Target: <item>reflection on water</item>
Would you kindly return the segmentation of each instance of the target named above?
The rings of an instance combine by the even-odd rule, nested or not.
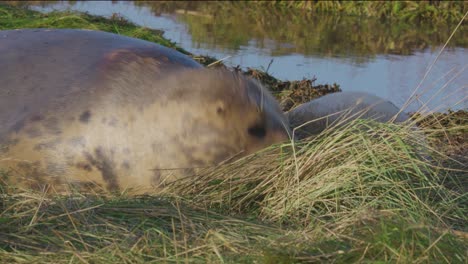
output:
[[[424,76],[427,68],[435,58],[440,48],[448,38],[455,25],[414,25],[353,17],[338,17],[330,15],[312,16],[307,12],[266,8],[251,8],[245,3],[236,4],[222,3],[176,2],[79,1],[71,2],[43,3],[33,9],[44,11],[69,9],[107,16],[118,13],[135,23],[148,27],[165,30],[164,36],[176,42],[185,49],[195,54],[208,55],[221,59],[230,56],[224,63],[231,65],[240,65],[244,67],[267,68],[273,58],[273,62],[269,68],[269,73],[280,79],[294,80],[316,76],[319,83],[339,83],[343,90],[354,90],[367,91],[385,98],[401,106],[412,93]],[[458,30],[447,49],[441,55],[417,93],[421,97],[408,109],[412,112],[427,101],[430,109],[437,110],[450,108],[454,109],[467,108],[468,102],[468,77],[466,73],[468,37],[465,24]]]

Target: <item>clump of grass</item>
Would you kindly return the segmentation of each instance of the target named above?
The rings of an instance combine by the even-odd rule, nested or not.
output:
[[[190,201],[209,209],[234,215],[245,214],[263,221],[313,235],[320,242],[312,243],[330,254],[331,259],[356,261],[356,255],[362,254],[362,258],[376,260],[412,262],[427,259],[448,262],[462,262],[466,254],[467,245],[451,236],[445,237],[447,244],[436,245],[434,238],[441,239],[450,233],[460,234],[466,239],[466,227],[459,223],[466,223],[468,212],[466,206],[468,199],[467,195],[446,187],[442,181],[445,170],[438,162],[446,157],[428,146],[421,139],[423,131],[416,131],[410,127],[359,120],[355,120],[340,130],[332,129],[304,142],[270,149],[214,170],[202,170],[199,177],[183,179],[168,187],[170,192],[180,195]],[[311,250],[304,259],[319,261],[325,255]],[[454,231],[446,226],[462,227],[463,231]],[[446,230],[441,235],[433,230]],[[458,248],[452,248],[453,243],[460,243]],[[431,160],[423,159],[430,153]]]
[[[4,197],[4,206],[0,217],[2,224],[0,228],[0,256],[5,260],[63,262],[105,262],[118,261],[142,262],[175,261],[218,260],[229,257],[230,253],[249,252],[251,258],[262,253],[251,253],[248,244],[255,244],[269,236],[273,237],[284,232],[275,228],[248,222],[202,210],[182,204],[178,200],[161,197],[141,197],[61,196],[47,198],[36,192],[17,192],[12,195]]]
[[[349,219],[350,214],[371,208],[375,209],[396,210],[415,219],[422,215],[436,215],[441,201],[446,201],[450,196],[450,192],[437,183],[437,174],[433,164],[421,158],[420,154],[428,151],[417,138],[413,133],[419,133],[397,125],[373,123],[370,121],[356,120],[339,130],[328,130],[311,140],[284,147],[283,155],[277,155],[277,149],[273,152],[265,151],[257,157],[252,157],[226,165],[221,169],[201,172],[202,176],[196,180],[189,178],[176,182],[172,188],[178,193],[187,194],[198,203],[205,203],[208,208],[219,207],[235,212],[253,208],[263,220],[286,222],[301,219],[298,223],[304,226],[313,224],[312,219],[325,221]],[[264,166],[274,159],[278,160],[277,166]],[[439,202],[431,204],[435,199]]]

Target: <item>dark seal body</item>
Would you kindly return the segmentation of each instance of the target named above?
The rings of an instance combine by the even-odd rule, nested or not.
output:
[[[298,106],[287,113],[291,128],[294,130],[294,137],[297,139],[302,139],[309,136],[318,134],[327,128],[333,126],[346,124],[356,119],[371,119],[382,123],[391,121],[400,122],[404,122],[408,120],[409,116],[403,112],[391,102],[377,96],[363,92],[343,92],[328,94]]]
[[[187,174],[194,168],[214,165],[240,157],[272,144],[288,138],[287,121],[273,97],[257,82],[227,70],[208,70],[188,57],[176,51],[150,42],[98,31],[78,30],[35,29],[25,30],[0,31],[0,169],[9,172],[8,183],[35,188],[42,188],[47,183],[57,191],[68,190],[69,185],[96,190],[119,191],[132,188],[139,192],[152,191],[174,177]]]

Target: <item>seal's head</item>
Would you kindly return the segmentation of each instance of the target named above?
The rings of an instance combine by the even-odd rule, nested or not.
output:
[[[198,142],[197,146],[204,148],[207,155],[211,153],[218,156],[212,160],[217,163],[227,159],[246,155],[273,144],[288,140],[290,132],[287,119],[274,97],[258,82],[239,73],[226,70],[195,69],[197,70],[188,70],[170,77],[165,81],[172,91],[168,91],[168,101],[184,102],[178,106],[181,108],[188,107],[188,109],[179,109],[186,117],[186,129],[192,131],[194,136],[190,139]],[[229,158],[214,153],[229,153]]]

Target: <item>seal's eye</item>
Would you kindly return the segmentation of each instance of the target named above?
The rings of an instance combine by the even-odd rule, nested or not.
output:
[[[264,126],[260,124],[257,124],[249,128],[248,129],[248,133],[252,136],[259,138],[262,138],[266,136],[266,130]]]
[[[226,114],[226,108],[225,103],[221,101],[217,101],[215,105],[216,105],[216,112],[217,114],[222,116]]]

